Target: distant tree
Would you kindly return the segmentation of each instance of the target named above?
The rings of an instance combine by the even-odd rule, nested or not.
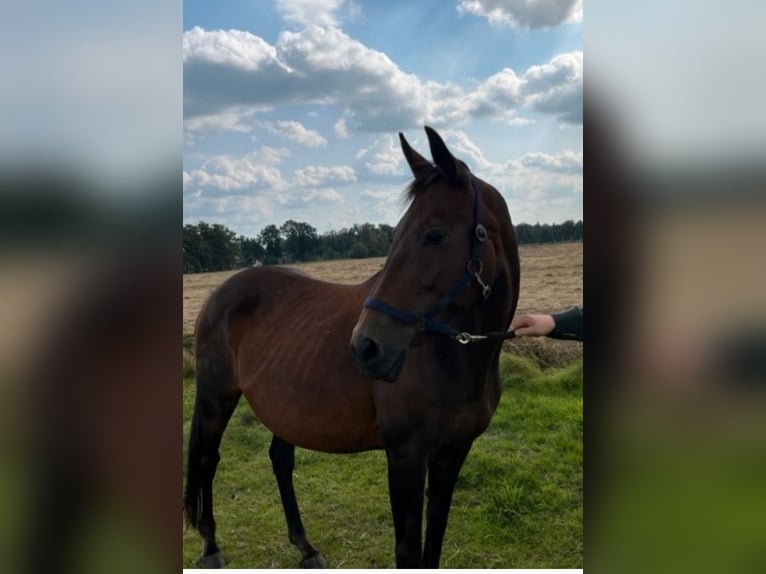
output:
[[[340,232],[332,230],[323,234],[318,237],[318,251],[320,259],[327,260],[338,259],[343,257],[342,250],[339,245],[340,241]]]
[[[205,271],[205,263],[209,258],[206,247],[200,236],[198,229],[196,225],[187,224],[183,226],[183,234],[182,238],[183,250],[183,273],[196,273]]]
[[[365,246],[370,256],[378,255],[378,254],[387,252],[387,247],[378,227],[377,227],[372,224],[366,223],[358,226],[358,242]]]
[[[379,224],[378,227],[379,233],[382,239],[385,246],[383,255],[387,255],[393,240],[393,236],[395,228],[390,225],[384,224]]]
[[[288,219],[281,227],[271,224],[263,228],[257,238],[238,236],[223,225],[200,222],[196,225],[183,225],[183,269],[185,273],[223,270],[256,263],[275,264],[287,261],[307,261],[317,259],[363,258],[387,255],[393,239],[394,229],[391,225],[364,223],[319,235],[316,229],[308,223]],[[562,241],[583,240],[583,221],[568,220],[559,224],[521,223],[514,226],[519,244],[535,244]]]
[[[282,248],[283,256],[292,261],[307,261],[315,257],[319,244],[317,230],[312,226],[307,223],[288,220],[282,226],[279,231],[283,241]]]
[[[575,223],[572,219],[559,224],[543,224],[537,223],[533,224],[521,223],[514,226],[519,244],[530,244],[582,240],[583,238],[583,223],[581,220]]]
[[[324,248],[323,246],[321,253],[321,259],[329,261],[343,258],[342,254],[336,252],[330,247]]]
[[[231,269],[235,267],[239,254],[238,244],[236,240],[236,234],[222,224],[217,224],[209,225],[203,222],[199,222],[198,227],[201,240],[205,243],[209,256],[205,271],[215,271]]]
[[[340,255],[341,258],[347,258],[349,257],[348,253],[355,241],[355,238],[349,230],[344,228],[336,232],[335,231],[331,232],[325,236],[327,245],[332,251]]]
[[[282,257],[281,239],[279,229],[273,223],[263,228],[258,237],[258,243],[263,247],[264,251],[263,260],[264,264],[274,264],[279,263]]]
[[[240,236],[238,240],[239,244],[240,258],[239,263],[247,266],[251,266],[263,261],[265,253],[265,251],[263,247],[257,239]]]
[[[557,236],[559,241],[565,241],[573,239],[574,237],[575,222],[570,219],[557,226]]]
[[[357,242],[353,244],[347,253],[346,258],[365,258],[370,256],[370,250],[361,242],[357,241]]]
[[[183,230],[183,266],[184,272],[190,273],[225,270],[234,268],[239,257],[239,245],[236,239],[236,234],[226,227],[220,224],[211,225],[205,222],[200,222],[196,225],[184,225]]]
[[[580,220],[574,224],[574,235],[573,239],[576,240],[580,240],[580,241],[584,239],[583,230],[583,222],[584,221]]]

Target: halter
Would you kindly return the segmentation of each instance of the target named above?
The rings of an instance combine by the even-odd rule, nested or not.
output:
[[[474,214],[474,230],[471,241],[471,254],[463,274],[448,292],[444,295],[422,315],[416,315],[406,310],[393,307],[374,297],[365,298],[364,307],[381,312],[407,325],[414,326],[421,331],[448,336],[463,344],[488,339],[507,339],[515,336],[512,331],[507,331],[475,335],[461,331],[447,324],[436,321],[433,317],[445,308],[448,304],[454,300],[461,291],[471,286],[474,280],[481,288],[484,301],[491,296],[491,287],[482,281],[481,274],[483,267],[480,256],[481,245],[487,238],[487,231],[482,223],[481,210],[481,196],[479,186],[475,177],[470,175],[471,183],[475,193]]]

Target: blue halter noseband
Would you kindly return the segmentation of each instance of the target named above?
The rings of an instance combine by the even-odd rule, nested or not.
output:
[[[364,307],[384,313],[407,325],[415,326],[418,330],[452,337],[462,343],[466,343],[489,338],[509,338],[513,336],[512,332],[501,337],[490,337],[486,335],[472,335],[461,331],[449,325],[436,321],[434,317],[456,298],[459,293],[470,286],[474,279],[481,288],[483,297],[486,301],[491,295],[491,287],[484,283],[480,275],[483,268],[480,256],[481,245],[487,238],[487,231],[482,223],[481,212],[481,199],[480,188],[475,177],[470,175],[472,186],[475,194],[474,215],[474,231],[471,242],[471,254],[463,274],[448,292],[444,295],[422,315],[416,315],[406,310],[393,307],[374,297],[368,297],[364,302]]]

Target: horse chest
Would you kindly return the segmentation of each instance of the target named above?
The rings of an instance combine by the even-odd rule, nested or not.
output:
[[[459,443],[474,439],[483,433],[488,426],[494,413],[497,404],[485,399],[464,405],[455,415],[450,436],[450,442]]]
[[[498,405],[502,389],[498,377],[484,374],[470,379],[482,381],[469,390],[452,397],[452,405],[445,408],[446,414],[441,422],[443,428],[451,429],[449,441],[458,443],[474,439],[483,433],[487,428]]]

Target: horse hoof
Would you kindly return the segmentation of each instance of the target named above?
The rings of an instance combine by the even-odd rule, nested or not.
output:
[[[327,564],[325,560],[321,554],[317,552],[317,554],[308,558],[303,559],[300,564],[301,568],[318,568],[325,569],[327,568]]]
[[[224,567],[226,563],[225,558],[220,551],[213,554],[200,557],[199,563],[200,567],[206,569],[219,569]]]

